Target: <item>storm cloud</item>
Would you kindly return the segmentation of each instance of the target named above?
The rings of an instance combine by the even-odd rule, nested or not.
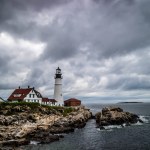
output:
[[[25,87],[29,85],[34,86],[46,96],[51,97],[53,96],[53,90],[55,69],[59,66],[62,70],[64,78],[63,77],[64,97],[74,97],[76,96],[80,98],[87,97],[110,97],[110,99],[123,96],[130,97],[130,98],[140,94],[142,100],[143,99],[148,97],[148,91],[150,88],[150,70],[148,69],[150,65],[150,32],[149,28],[150,24],[150,9],[149,11],[150,4],[149,0],[91,0],[25,0],[27,1],[13,0],[10,1],[2,0],[0,2],[0,81],[1,97],[7,98],[9,95],[8,93],[19,86]]]

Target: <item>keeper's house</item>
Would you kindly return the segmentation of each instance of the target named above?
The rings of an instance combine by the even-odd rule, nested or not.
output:
[[[52,99],[44,98],[42,97],[41,93],[34,89],[34,87],[32,88],[31,89],[28,85],[28,88],[22,88],[18,87],[20,88],[14,90],[12,94],[9,96],[8,101],[11,102],[22,102],[20,101],[29,102],[33,102],[46,105],[52,105],[50,106],[56,105],[57,101]]]

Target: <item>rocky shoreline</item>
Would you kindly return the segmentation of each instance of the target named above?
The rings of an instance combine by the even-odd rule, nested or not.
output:
[[[0,113],[0,149],[5,149],[6,146],[13,147],[15,147],[28,144],[32,141],[37,141],[37,143],[41,144],[48,143],[59,140],[61,138],[63,138],[63,134],[62,136],[61,133],[66,133],[73,132],[75,128],[80,128],[84,127],[87,121],[91,118],[92,114],[89,109],[85,108],[84,106],[74,107],[73,106],[72,111],[64,114],[64,108],[56,110],[57,109],[50,109],[46,107],[38,106],[34,112],[28,105],[18,106],[13,107],[9,105],[8,104],[5,108],[1,108]]]
[[[128,126],[137,122],[144,123],[136,114],[125,112],[121,108],[117,107],[109,107],[103,108],[101,112],[99,112],[93,116],[91,111],[83,106],[73,107],[67,108],[69,107],[49,107],[24,103],[23,105],[17,104],[6,104],[4,105],[0,104],[0,150],[5,150],[7,149],[12,150],[17,147],[24,145],[27,145],[34,141],[39,144],[44,144],[59,140],[59,139],[64,137],[63,133],[75,132],[73,131],[77,128],[83,128],[88,120],[92,118],[96,120],[97,127],[101,129],[101,130],[105,129],[105,126],[113,125]]]
[[[140,119],[138,115],[128,112],[124,112],[122,108],[116,107],[105,107],[107,108],[103,108],[101,112],[98,112],[95,116],[96,121],[97,125],[97,127],[101,129],[101,130],[105,129],[105,126],[114,125],[119,125],[123,127],[126,126],[131,126],[129,125],[134,124],[138,122],[142,123],[144,122]]]

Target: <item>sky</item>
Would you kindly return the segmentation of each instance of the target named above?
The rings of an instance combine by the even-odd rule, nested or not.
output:
[[[62,69],[63,77],[63,91],[64,99],[75,97],[88,102],[103,102],[107,103],[111,102],[128,101],[139,101],[150,102],[150,96],[150,23],[150,0],[24,0],[0,0],[0,97],[7,99],[11,92],[19,86],[24,89],[29,85],[36,88],[45,97],[53,98],[54,80],[54,74],[58,66]]]

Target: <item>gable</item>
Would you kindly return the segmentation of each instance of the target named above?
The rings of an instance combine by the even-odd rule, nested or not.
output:
[[[32,98],[42,98],[42,95],[38,92],[36,90],[32,89],[26,96],[25,98],[29,98],[27,99]]]

